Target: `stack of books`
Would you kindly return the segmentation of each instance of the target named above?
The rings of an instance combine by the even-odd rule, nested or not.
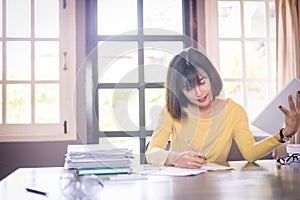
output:
[[[65,160],[65,168],[70,169],[76,169],[77,175],[87,175],[91,174],[98,175],[121,174],[126,174],[131,173],[131,161],[133,157],[132,151],[126,148],[117,148],[110,145],[109,146],[101,144],[87,144],[85,145],[68,145]]]

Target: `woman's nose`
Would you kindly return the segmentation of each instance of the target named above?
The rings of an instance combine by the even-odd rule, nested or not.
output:
[[[199,85],[195,87],[194,90],[195,95],[201,95],[203,91],[201,86]]]

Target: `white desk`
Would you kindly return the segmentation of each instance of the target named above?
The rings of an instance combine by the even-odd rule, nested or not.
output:
[[[300,168],[296,168],[287,166],[278,166],[275,160],[261,160],[254,163],[248,163],[244,161],[234,161],[227,163],[236,170],[209,172],[195,176],[179,177],[157,176],[147,176],[148,180],[120,181],[103,181],[104,188],[99,187],[94,196],[86,199],[154,199],[158,200],[163,199],[226,199],[230,200],[241,199],[287,200],[300,200]],[[30,199],[77,199],[66,195],[61,191],[60,178],[62,174],[69,171],[62,168],[20,168],[0,182],[0,199],[6,200],[17,199],[23,200]],[[32,186],[38,186],[39,188],[48,192],[48,196],[39,195],[25,191],[25,187],[30,187]]]

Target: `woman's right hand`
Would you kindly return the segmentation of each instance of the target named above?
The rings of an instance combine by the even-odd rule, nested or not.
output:
[[[290,137],[294,135],[297,131],[299,129],[300,121],[300,91],[297,92],[296,105],[293,100],[292,95],[288,95],[288,100],[290,109],[288,109],[283,106],[279,106],[279,108],[285,115],[285,123],[286,125],[284,129],[283,130],[283,134],[286,136]]]
[[[190,151],[180,152],[182,153],[176,152],[172,152],[170,153],[166,162],[166,165],[171,165],[176,167],[187,168],[200,168],[207,163],[205,157],[201,156],[199,152],[191,150]]]

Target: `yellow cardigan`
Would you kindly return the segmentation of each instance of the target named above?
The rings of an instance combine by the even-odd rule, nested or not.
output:
[[[158,165],[164,165],[170,151],[177,152],[181,152],[191,150],[186,143],[185,138],[189,139],[197,149],[201,150],[204,152],[208,162],[213,162],[217,163],[226,162],[232,143],[232,137],[236,142],[239,149],[245,159],[250,162],[253,162],[271,151],[283,143],[278,142],[274,136],[270,136],[265,139],[258,142],[255,142],[252,132],[249,130],[248,119],[246,112],[242,107],[231,99],[227,99],[227,104],[223,110],[212,118],[200,118],[194,115],[186,109],[184,110],[188,113],[188,118],[184,120],[174,120],[165,107],[162,111],[160,115],[158,126],[153,134],[146,153],[146,158],[148,163]],[[171,140],[171,146],[169,150],[164,150],[169,140]]]

